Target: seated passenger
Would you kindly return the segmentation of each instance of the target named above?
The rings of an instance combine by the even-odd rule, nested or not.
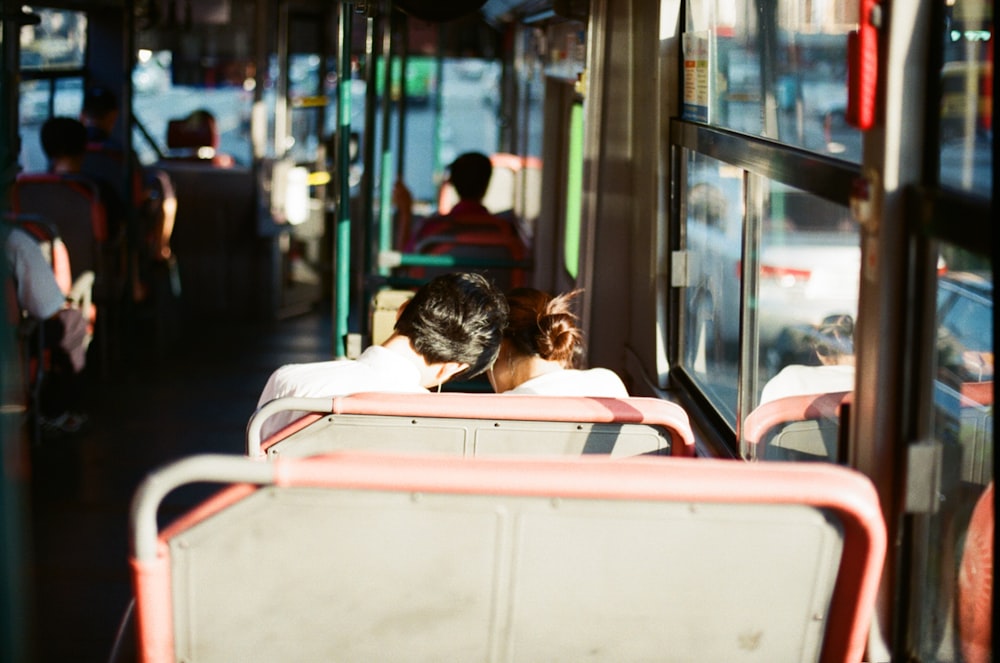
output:
[[[161,170],[144,168],[133,150],[126,155],[123,146],[113,135],[120,111],[118,98],[110,89],[96,85],[86,91],[80,118],[87,131],[87,152],[82,171],[88,176],[113,187],[124,210],[134,210],[139,224],[138,234],[141,239],[138,252],[132,256],[133,296],[136,301],[146,300],[150,285],[150,263],[167,263],[171,258],[170,241],[176,216],[177,202],[173,185],[168,175]],[[134,181],[130,187],[124,187],[123,175],[126,158],[130,165]]]
[[[476,228],[476,219],[486,220],[493,226],[510,227],[510,232],[514,231],[513,225],[508,221],[495,216],[482,204],[492,176],[492,165],[488,156],[477,152],[461,154],[449,167],[449,181],[455,189],[460,200],[447,214],[428,217],[418,224],[412,217],[412,195],[402,182],[397,182],[394,188],[393,197],[398,211],[397,244],[404,252],[412,252],[421,239],[446,230],[455,225],[461,227],[465,222]]]
[[[547,293],[531,288],[516,288],[506,296],[510,310],[508,323],[495,364],[487,375],[496,393],[532,394],[565,396],[628,397],[628,391],[620,378],[612,371],[604,368],[578,369],[574,368],[582,351],[583,333],[576,325],[577,316],[571,311],[570,303],[579,294],[579,290],[553,297]]]
[[[849,314],[829,317],[817,328],[814,338],[814,349],[819,365],[806,365],[794,364],[786,366],[764,385],[759,404],[789,396],[850,391],[854,389],[855,372],[853,342],[854,322]]]
[[[40,130],[40,142],[48,161],[48,172],[62,175],[83,176],[83,165],[87,148],[87,131],[83,124],[73,118],[65,117],[52,117],[45,121]],[[124,226],[125,216],[124,203],[113,188],[103,179],[86,176],[86,179],[95,185],[107,215],[108,237],[112,243],[120,238]]]
[[[82,393],[82,373],[85,367],[87,346],[90,340],[85,317],[79,309],[71,307],[59,286],[38,242],[21,228],[0,228],[4,235],[4,256],[14,279],[17,303],[21,310],[41,323],[44,344],[49,356],[42,381],[38,415],[41,420],[42,433],[47,437],[58,437],[82,432],[88,423],[87,416],[79,410]]]
[[[196,161],[227,169],[235,165],[235,161],[232,156],[219,151],[220,138],[215,117],[212,113],[204,109],[197,109],[181,120],[172,120],[168,126],[168,148],[184,150],[182,156],[192,158]]]
[[[480,274],[453,273],[441,276],[425,284],[400,309],[393,333],[379,345],[369,347],[355,360],[338,360],[281,366],[270,376],[258,401],[258,408],[278,397],[330,397],[366,391],[402,392],[424,392],[449,380],[472,378],[488,369],[496,358],[507,317],[508,307],[501,292]],[[279,412],[265,422],[261,433],[265,437],[282,428],[304,413]]]

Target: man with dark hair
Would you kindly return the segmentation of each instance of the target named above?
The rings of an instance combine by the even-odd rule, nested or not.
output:
[[[471,273],[451,273],[436,278],[421,287],[411,299],[401,307],[393,333],[379,345],[369,347],[355,360],[338,360],[281,366],[270,376],[258,401],[258,408],[278,397],[328,397],[366,391],[399,392],[424,392],[452,379],[469,379],[486,371],[495,360],[507,320],[508,306],[502,293],[482,275]],[[265,437],[279,430],[304,413],[298,412],[278,412],[265,422],[262,432]]]
[[[112,135],[120,114],[119,99],[114,92],[104,86],[91,86],[85,93],[80,119],[86,128],[88,145],[82,168],[83,173],[113,189],[121,203],[121,210],[135,209],[138,223],[139,250],[130,258],[134,298],[139,302],[148,296],[149,262],[168,262],[171,258],[170,240],[175,222],[177,203],[173,185],[168,175],[160,169],[144,169],[134,151],[125,154],[122,144]],[[126,187],[124,173],[127,158],[132,174],[132,184]]]
[[[57,173],[79,173],[81,168],[86,149],[87,139],[87,131],[83,124],[76,120],[68,117],[54,117],[47,120],[43,125],[40,131],[40,141],[49,162],[49,171]]]
[[[87,89],[85,93],[81,115],[81,120],[87,128],[88,140],[95,142],[102,142],[111,140],[113,131],[120,112],[117,96],[110,90],[101,86],[94,86]]]
[[[482,203],[490,183],[493,168],[489,157],[479,152],[469,152],[461,155],[452,162],[448,169],[448,181],[455,190],[460,199],[447,214],[430,216],[418,224],[414,223],[412,211],[413,201],[411,193],[402,182],[397,182],[394,188],[393,196],[397,211],[397,245],[404,251],[414,250],[419,239],[462,225],[463,221],[473,226],[486,219],[498,219]],[[503,220],[500,227],[505,226],[510,222]],[[511,225],[510,232],[515,232]]]
[[[120,242],[125,220],[125,210],[124,203],[112,185],[103,180],[84,173],[83,166],[86,157],[87,131],[83,124],[74,118],[64,117],[52,117],[44,122],[40,130],[40,141],[48,161],[48,172],[61,175],[80,178],[95,186],[106,214],[107,230],[110,244],[114,245]]]
[[[486,193],[492,174],[492,165],[488,156],[477,152],[471,152],[460,155],[449,167],[449,180],[454,187],[460,199],[459,203],[453,209],[453,213],[461,207],[469,208],[464,213],[471,212],[490,213],[480,204]]]

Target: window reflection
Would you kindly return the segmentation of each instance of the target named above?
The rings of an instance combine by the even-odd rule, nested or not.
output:
[[[847,97],[847,34],[857,26],[857,3],[817,3],[806,0],[784,0],[762,3],[749,0],[736,0],[730,3],[699,3],[697,7],[688,6],[688,20],[683,46],[685,61],[685,118],[765,137],[853,162],[861,162],[861,133],[844,121]]]
[[[744,379],[744,387],[752,396],[743,400],[750,411],[741,430],[742,454],[751,459],[842,461],[840,428],[854,388],[854,330],[857,307],[860,267],[860,233],[847,208],[775,182],[766,182],[768,191],[757,253],[756,292],[748,319],[754,321],[757,338],[750,355],[757,358],[754,369]]]
[[[992,171],[993,34],[992,15],[989,4],[980,0],[958,0],[947,4],[944,40],[944,61],[941,71],[940,130],[940,179],[943,185],[991,197]]]
[[[939,450],[937,473],[941,478],[937,510],[917,522],[916,538],[926,551],[914,570],[914,580],[920,590],[914,633],[918,633],[918,659],[929,662],[989,661],[990,590],[993,576],[983,577],[987,562],[992,563],[993,441],[993,274],[988,261],[952,247],[944,247],[947,271],[939,277],[937,288],[937,329],[933,391],[933,438]],[[984,536],[983,524],[988,524],[989,531]]]
[[[680,356],[683,364],[696,383],[731,424],[735,425],[739,352],[740,274],[744,209],[744,171],[692,151],[685,153],[686,196],[683,202],[685,247],[687,257]]]
[[[820,327],[845,319],[851,320],[852,330],[839,334],[850,340],[857,309],[860,267],[860,241],[858,225],[847,208],[795,189],[772,183],[759,249],[757,312],[758,332],[762,355],[758,375],[762,384],[788,365],[820,366],[825,358],[818,348],[840,348],[844,354],[853,354],[852,348],[843,347],[844,341],[826,341],[832,332],[820,333]],[[812,393],[836,390],[817,383]]]
[[[20,66],[22,70],[77,69],[84,67],[84,55],[86,51],[87,20],[86,13],[64,10],[38,8],[31,11],[39,18],[39,23],[35,25],[28,24],[21,27],[20,32],[21,41]]]

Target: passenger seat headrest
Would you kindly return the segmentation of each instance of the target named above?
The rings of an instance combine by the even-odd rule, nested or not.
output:
[[[197,149],[201,147],[215,147],[211,129],[207,126],[194,126],[185,119],[177,119],[168,121],[167,144],[169,149]]]

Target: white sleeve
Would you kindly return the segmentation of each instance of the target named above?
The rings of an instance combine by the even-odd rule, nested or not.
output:
[[[56,281],[51,267],[45,259],[41,249],[32,237],[20,229],[15,229],[9,234],[5,247],[7,257],[17,284],[17,296],[19,305],[31,315],[42,320],[50,318],[63,308],[66,300]]]

